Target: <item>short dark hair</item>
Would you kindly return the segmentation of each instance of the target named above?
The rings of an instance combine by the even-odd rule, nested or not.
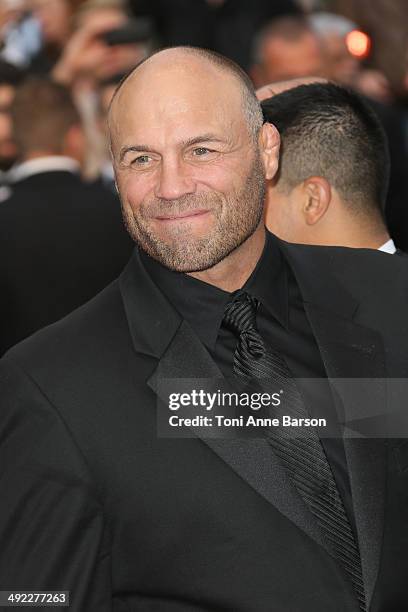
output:
[[[17,89],[11,111],[15,139],[20,151],[23,156],[30,152],[38,149],[58,154],[62,151],[65,137],[71,126],[80,124],[80,117],[68,89],[64,86],[42,77],[30,77]]]
[[[265,100],[261,104],[265,121],[274,124],[280,133],[282,141],[278,185],[284,190],[291,189],[311,176],[320,176],[326,179],[339,193],[345,204],[356,213],[370,213],[384,210],[388,187],[390,163],[387,138],[381,125],[375,114],[358,94],[331,83],[312,83],[290,89]]]

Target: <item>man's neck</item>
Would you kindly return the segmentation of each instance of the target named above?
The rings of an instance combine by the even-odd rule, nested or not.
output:
[[[53,151],[43,150],[35,150],[33,151],[27,152],[23,159],[22,158],[22,162],[24,162],[47,157],[57,157],[62,156],[62,153],[57,153]]]
[[[377,249],[390,239],[387,229],[381,217],[379,216],[368,215],[350,216],[350,214],[338,214],[329,218],[325,221],[325,225],[320,228],[318,223],[316,226],[316,242],[313,241],[313,233],[310,236],[309,244],[314,244],[340,246],[351,248],[358,248]]]
[[[351,248],[358,248],[377,249],[390,240],[390,236],[386,228],[382,228],[375,232],[374,231],[368,232],[361,232],[351,233],[347,235],[342,243],[345,246]]]
[[[264,226],[262,222],[251,236],[239,247],[223,260],[211,268],[203,271],[189,273],[189,275],[197,279],[217,287],[225,291],[232,292],[241,288],[249,278],[256,266],[262,254],[265,244],[266,235]]]

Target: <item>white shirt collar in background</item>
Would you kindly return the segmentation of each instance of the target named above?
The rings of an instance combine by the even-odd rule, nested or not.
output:
[[[76,173],[78,173],[80,168],[78,162],[71,158],[63,156],[47,156],[26,161],[12,167],[7,174],[7,181],[13,183],[25,179],[33,175],[53,171],[66,171]]]
[[[393,240],[391,239],[388,240],[388,241],[384,243],[381,247],[378,248],[379,251],[382,251],[391,254],[395,254],[396,250],[396,248]]]

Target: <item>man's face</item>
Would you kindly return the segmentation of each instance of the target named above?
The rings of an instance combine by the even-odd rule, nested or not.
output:
[[[200,62],[194,62],[191,70],[180,64],[162,70],[159,63],[155,71],[145,63],[117,95],[111,115],[112,145],[116,177],[126,224],[131,235],[147,253],[171,269],[186,272],[205,270],[217,264],[252,235],[261,221],[264,196],[264,170],[259,149],[248,129],[242,106],[241,89],[234,79],[227,74],[222,78]]]

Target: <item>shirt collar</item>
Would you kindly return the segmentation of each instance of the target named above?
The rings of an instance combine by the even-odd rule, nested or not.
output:
[[[231,300],[232,294],[188,275],[183,273],[171,271],[142,251],[140,253],[142,264],[156,285],[184,319],[189,323],[202,342],[212,350],[215,346],[227,303]],[[264,250],[256,267],[250,277],[242,288],[261,302],[262,306],[284,326],[288,328],[288,296],[287,273],[283,258],[275,238],[267,232]]]
[[[391,254],[395,254],[396,251],[396,247],[394,241],[391,239],[390,239],[377,249],[380,251],[382,251]]]
[[[53,171],[66,171],[74,173],[79,172],[79,163],[75,160],[69,157],[63,156],[47,156],[25,161],[12,167],[7,174],[8,180],[10,182],[17,182],[37,174]]]
[[[263,307],[267,309],[269,313],[277,319],[282,326],[288,329],[289,323],[288,277],[286,264],[275,237],[270,233],[266,231],[266,240],[264,249],[260,259],[255,269],[245,284],[243,289],[260,301]]]

